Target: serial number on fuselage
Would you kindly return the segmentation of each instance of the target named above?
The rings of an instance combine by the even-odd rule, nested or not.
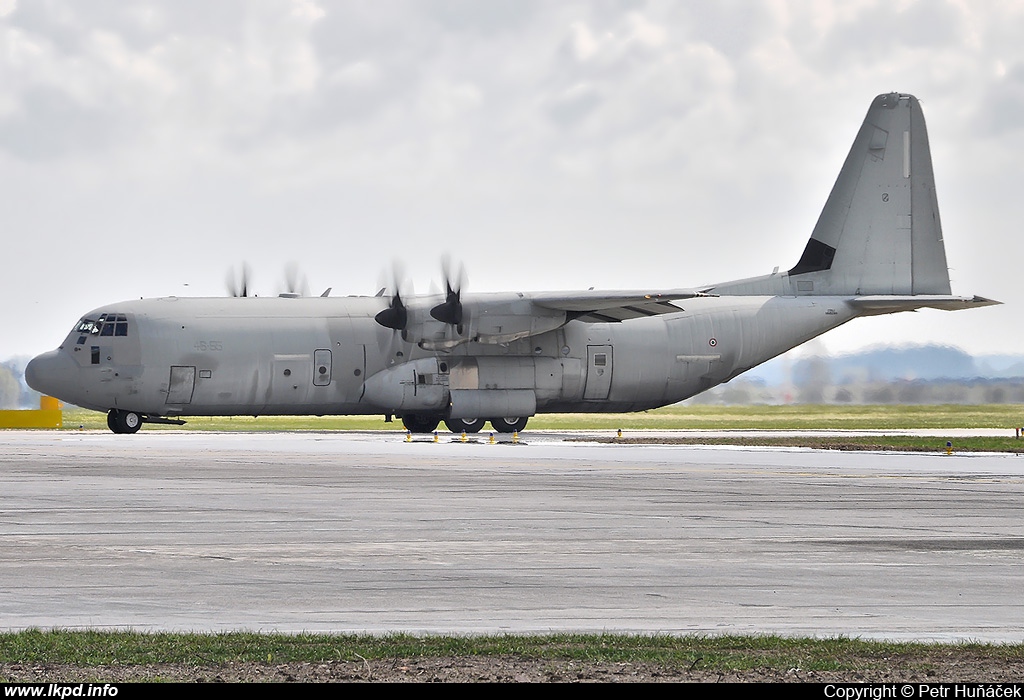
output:
[[[223,351],[223,342],[218,340],[211,340],[209,341],[197,341],[194,346],[195,350],[200,352],[215,351]]]

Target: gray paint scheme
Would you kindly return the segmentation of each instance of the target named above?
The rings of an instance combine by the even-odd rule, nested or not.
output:
[[[31,361],[25,375],[32,388],[89,409],[138,414],[147,420],[194,415],[339,414],[393,414],[431,419],[527,416],[539,412],[594,412],[643,410],[684,400],[856,317],[929,307],[950,310],[997,304],[984,298],[951,296],[926,130],[918,101],[910,95],[881,94],[873,102],[799,263],[790,271],[694,289],[655,291],[479,294],[462,298],[463,323],[455,325],[436,320],[429,311],[445,299],[434,294],[405,301],[408,319],[401,331],[382,326],[374,317],[392,303],[387,297],[167,298],[115,303],[85,315],[125,314],[131,331],[124,338],[72,332],[60,348]],[[91,347],[102,345],[101,363],[93,365]]]

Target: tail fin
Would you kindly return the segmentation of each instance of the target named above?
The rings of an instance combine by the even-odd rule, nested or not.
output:
[[[908,295],[929,294],[946,295],[951,294],[928,139],[920,102],[911,95],[892,93],[875,97],[799,262],[788,273],[798,290],[818,294],[853,295],[889,294]]]
[[[716,285],[704,291],[733,295],[779,294],[855,296],[880,295],[950,295],[950,286],[926,128],[919,101],[911,95],[888,93],[874,99],[798,264],[785,273]]]

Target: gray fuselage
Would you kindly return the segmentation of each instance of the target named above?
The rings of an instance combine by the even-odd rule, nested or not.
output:
[[[297,415],[422,413],[448,415],[454,390],[497,396],[502,392],[534,392],[535,412],[589,412],[642,410],[681,401],[851,319],[856,314],[842,297],[752,297],[690,298],[677,313],[610,323],[569,322],[556,330],[498,345],[463,343],[446,352],[428,351],[373,321],[386,302],[376,297],[322,298],[168,298],[117,303],[85,315],[86,320],[123,315],[128,329],[124,335],[74,331],[50,357],[45,390],[66,402],[98,410],[120,409],[155,416],[292,414]],[[487,402],[471,404],[486,412]],[[490,410],[510,408],[500,402]],[[395,396],[408,388],[408,398]]]

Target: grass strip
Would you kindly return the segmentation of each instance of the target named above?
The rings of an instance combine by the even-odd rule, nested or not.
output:
[[[541,414],[531,418],[528,429],[579,430],[751,429],[780,430],[844,429],[849,430],[889,430],[983,428],[1005,429],[1011,437],[1015,427],[1024,426],[1024,406],[1017,404],[991,404],[987,405],[882,405],[684,406],[678,405],[647,411],[623,414]],[[147,424],[144,430],[267,431],[404,430],[399,420],[386,424],[381,416],[261,416],[207,417],[188,417],[186,427]],[[64,428],[68,430],[85,429],[106,430],[106,416],[102,413],[69,407],[64,413]]]
[[[996,452],[1024,454],[1024,439],[993,437],[953,437],[881,436],[799,436],[795,437],[749,436],[709,437],[673,436],[627,436],[621,437],[597,437],[596,442],[612,444],[720,445],[730,445],[746,447],[758,447],[773,446],[848,451],[904,451],[946,454],[948,442],[952,443],[952,452]],[[593,438],[567,438],[572,442],[595,442]]]
[[[891,665],[893,656],[924,660],[959,655],[998,661],[1024,661],[1024,645],[899,643],[845,638],[790,638],[775,636],[702,636],[579,634],[475,636],[349,635],[317,634],[280,635],[239,632],[208,634],[147,633],[127,631],[32,630],[0,634],[0,663],[41,664],[66,664],[86,667],[173,664],[208,666],[235,662],[274,663],[347,661],[402,658],[514,656],[523,658],[599,662],[643,662],[660,664],[668,668],[701,668],[706,670],[733,671],[755,668],[836,671],[871,668],[874,661]]]

